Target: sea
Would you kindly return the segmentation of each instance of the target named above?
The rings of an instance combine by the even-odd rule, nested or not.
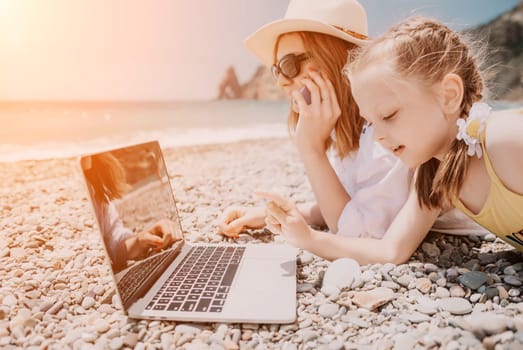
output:
[[[214,101],[163,102],[0,102],[0,162],[13,162],[23,160],[36,160],[73,157],[80,155],[152,140],[158,140],[163,148],[169,148],[192,145],[215,144],[257,139],[287,137],[288,133],[286,121],[290,102],[285,101],[229,100],[212,100]],[[523,101],[516,103],[494,101],[490,103],[495,110],[512,109],[523,109]]]
[[[11,102],[0,102],[0,162],[11,162],[23,160],[35,160],[70,157],[152,140],[158,140],[163,148],[168,148],[191,145],[228,143],[239,141],[288,136],[286,121],[290,104],[286,101],[216,100],[199,102]]]

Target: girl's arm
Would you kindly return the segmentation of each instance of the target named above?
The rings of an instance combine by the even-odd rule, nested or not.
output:
[[[249,207],[243,206],[232,206],[227,208],[217,222],[218,233],[234,238],[238,238],[240,232],[246,231],[248,229],[257,229],[265,227],[266,211],[265,206],[255,206]],[[317,203],[304,203],[298,205],[299,212],[304,218],[308,224],[318,226],[325,226],[325,220],[324,220]]]
[[[271,194],[264,195],[273,201],[268,204],[268,216],[267,221],[268,227],[272,232],[283,234],[289,243],[306,250],[325,259],[332,260],[345,257],[355,259],[361,264],[384,263],[389,262],[397,264],[407,261],[422,241],[441,210],[429,210],[419,206],[416,192],[412,189],[407,201],[398,214],[382,239],[345,237],[318,231],[312,230],[300,216],[292,203],[277,195]]]

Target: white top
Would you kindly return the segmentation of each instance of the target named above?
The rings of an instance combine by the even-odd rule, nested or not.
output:
[[[100,203],[95,203],[95,209],[103,236],[104,242],[110,257],[113,265],[119,265],[125,261],[123,252],[118,252],[118,245],[123,241],[133,236],[133,232],[129,228],[125,227],[114,204],[110,200],[107,205]]]
[[[331,164],[343,186],[351,198],[345,206],[338,220],[338,234],[344,236],[382,238],[388,228],[407,199],[411,183],[413,172],[392,153],[373,140],[373,126],[365,126],[361,132],[359,150],[341,160],[333,149],[330,153],[329,157]],[[438,217],[431,230],[436,232],[461,235],[466,234],[483,235],[489,232],[455,208],[444,213]]]
[[[334,151],[330,151],[329,158],[332,166],[345,189],[351,198],[345,206],[338,220],[338,234],[344,236],[381,238],[384,234],[405,202],[408,196],[411,174],[411,170],[389,151],[373,140],[373,126],[364,126],[360,137],[359,150],[341,160]]]

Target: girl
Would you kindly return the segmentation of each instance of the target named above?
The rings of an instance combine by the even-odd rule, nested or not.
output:
[[[523,118],[518,115],[502,115],[490,118],[490,107],[481,101],[484,86],[476,59],[458,34],[439,22],[417,16],[399,24],[363,50],[356,60],[347,66],[353,94],[363,116],[374,127],[376,139],[409,166],[417,168],[415,183],[407,201],[381,240],[363,238],[339,241],[339,246],[327,245],[330,238],[310,229],[291,203],[276,195],[263,194],[274,201],[269,203],[267,221],[271,230],[282,233],[294,244],[321,254],[326,253],[332,258],[349,255],[363,263],[392,261],[400,264],[408,259],[423,239],[436,218],[444,208],[454,205],[468,216],[523,252],[522,230],[523,226],[523,137]],[[305,102],[300,98],[298,103],[301,107]]]
[[[317,203],[300,206],[298,210],[306,223],[321,226],[327,225],[335,235],[328,234],[332,244],[336,245],[346,237],[368,237],[381,238],[407,198],[410,178],[410,170],[392,154],[373,141],[373,126],[364,127],[358,108],[352,97],[349,81],[341,74],[349,53],[366,43],[367,26],[365,10],[354,0],[292,0],[284,19],[267,24],[246,40],[246,44],[265,64],[270,65],[278,84],[293,101],[289,117],[289,128],[293,136],[313,190]],[[262,228],[265,224],[266,212],[265,207],[233,207],[227,209],[219,223],[219,229],[222,234],[234,237],[247,228]],[[485,232],[469,222],[450,213],[440,221],[441,232]],[[311,102],[307,104],[299,92],[305,85],[311,93]],[[321,257],[330,257],[326,249],[318,252]],[[330,161],[327,157],[326,151],[330,152]]]
[[[306,87],[310,90],[312,98],[307,115],[295,102],[291,102],[288,123],[313,190],[317,203],[300,207],[300,212],[309,224],[329,227],[331,231],[342,236],[366,236],[381,237],[408,196],[409,169],[373,140],[373,128],[364,128],[358,108],[350,92],[350,86],[342,73],[349,52],[367,42],[367,23],[365,11],[358,2],[351,0],[291,0],[284,19],[267,24],[246,40],[246,45],[265,65],[270,65],[278,86],[286,92],[290,99],[295,99],[301,88]],[[218,225],[221,233],[234,238],[246,228],[260,228],[265,225],[266,209],[262,207],[233,207],[226,210]],[[323,94],[317,93],[321,87]],[[327,150],[331,157],[327,157]]]

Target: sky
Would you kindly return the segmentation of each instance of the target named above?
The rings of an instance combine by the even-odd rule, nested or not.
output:
[[[219,83],[227,67],[233,64],[241,82],[249,80],[259,63],[243,46],[243,39],[266,23],[283,17],[289,0],[0,0],[0,101],[17,100],[201,100],[216,98]],[[414,14],[430,15],[441,19],[455,29],[464,29],[490,20],[515,6],[521,0],[361,0],[369,18],[369,34],[374,38],[399,20]]]

